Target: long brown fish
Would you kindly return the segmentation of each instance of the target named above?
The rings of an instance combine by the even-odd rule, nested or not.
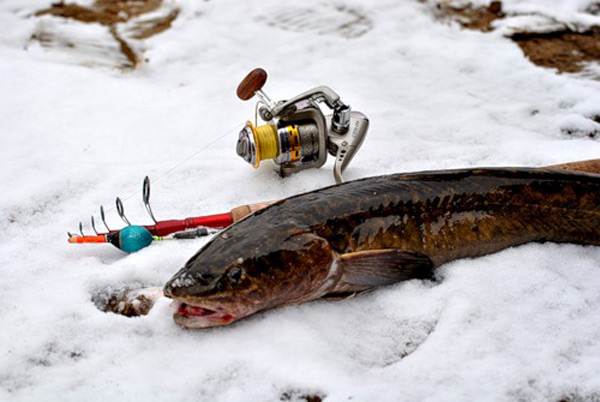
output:
[[[165,286],[165,295],[179,301],[174,320],[185,327],[208,327],[226,324],[265,309],[333,296],[338,297],[409,279],[430,277],[433,269],[455,259],[480,256],[529,242],[566,242],[600,246],[600,175],[553,169],[505,169],[492,168],[439,171],[381,176],[354,181],[287,198],[253,214],[226,229],[195,254]]]

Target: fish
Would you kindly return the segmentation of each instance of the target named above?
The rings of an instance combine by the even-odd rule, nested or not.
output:
[[[202,328],[225,325],[264,310],[326,298],[339,299],[405,280],[434,278],[436,268],[453,260],[477,257],[531,242],[573,243],[583,245],[600,245],[600,175],[553,168],[475,168],[385,175],[352,181],[283,199],[250,215],[222,231],[196,253],[164,286],[164,295],[175,300],[174,321],[186,328]]]

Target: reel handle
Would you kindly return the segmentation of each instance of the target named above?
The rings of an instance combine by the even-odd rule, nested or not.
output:
[[[241,100],[246,101],[250,99],[254,96],[257,91],[260,91],[265,84],[267,79],[267,74],[265,70],[261,68],[256,68],[249,73],[242,81],[239,85],[237,89],[237,95]]]

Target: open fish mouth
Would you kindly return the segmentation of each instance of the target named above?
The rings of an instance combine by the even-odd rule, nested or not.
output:
[[[175,304],[176,310],[173,316],[175,322],[179,325],[189,328],[202,328],[228,324],[236,319],[236,317],[230,313],[217,308],[210,308],[202,306],[193,305],[180,301],[176,301]]]

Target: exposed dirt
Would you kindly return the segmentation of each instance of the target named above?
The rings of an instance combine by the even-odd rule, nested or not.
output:
[[[535,64],[544,67],[555,68],[562,72],[580,72],[584,67],[586,62],[600,61],[600,29],[595,29],[587,32],[579,33],[568,30],[554,32],[541,34],[539,33],[520,33],[514,35],[510,38],[519,45],[527,57]]]
[[[107,306],[107,312],[111,312],[129,317],[139,316],[142,315],[147,315],[151,308],[153,307],[154,303],[153,301],[142,295],[133,301],[124,298],[120,299],[116,297],[112,298]]]
[[[299,390],[288,390],[281,394],[280,401],[289,402],[321,402],[325,400],[326,396],[320,393],[306,393]]]
[[[574,73],[582,71],[588,62],[600,62],[600,27],[593,27],[584,32],[576,32],[566,27],[562,29],[547,33],[519,32],[509,37],[519,46],[530,61],[539,66],[549,68],[554,68],[561,72]],[[488,32],[493,30],[492,22],[502,18],[516,16],[505,14],[502,9],[502,2],[493,0],[488,7],[477,8],[470,6],[455,6],[451,1],[442,1],[436,5],[438,14],[441,18],[453,20],[465,28]],[[600,3],[594,3],[585,11],[591,14],[600,15]]]
[[[82,22],[91,23],[99,23],[105,25],[113,25],[121,22],[125,22],[132,18],[148,12],[154,11],[159,8],[161,4],[161,0],[96,0],[91,9],[74,4],[67,4],[62,1],[52,4],[50,8],[40,10],[34,14],[38,16],[49,14],[66,18],[74,19]]]
[[[475,8],[470,5],[457,7],[453,6],[452,3],[446,2],[438,3],[436,6],[441,16],[455,20],[463,27],[469,29],[479,30],[485,32],[493,31],[491,24],[494,20],[505,17],[502,9],[502,5],[500,1],[492,1],[488,7]]]
[[[104,312],[109,312],[130,317],[134,317],[147,315],[154,305],[155,301],[150,297],[140,292],[140,289],[125,288],[119,290],[107,289],[96,294],[92,297],[92,301],[98,309]]]
[[[113,37],[118,43],[120,48],[121,53],[126,57],[130,64],[125,66],[133,69],[139,64],[140,58],[136,52],[132,48],[127,41],[120,36],[115,26],[111,24],[109,31]]]
[[[166,17],[156,18],[138,22],[136,25],[135,32],[132,37],[136,39],[145,39],[160,33],[167,30],[171,27],[172,22],[176,19],[179,13],[179,10],[174,10],[167,15]]]
[[[126,69],[134,69],[142,59],[141,55],[130,43],[129,39],[145,39],[169,29],[173,21],[178,17],[179,9],[174,9],[165,16],[145,20],[135,21],[128,39],[119,33],[118,24],[122,24],[148,13],[158,10],[163,5],[161,0],[96,0],[91,7],[85,7],[75,4],[66,3],[62,1],[53,4],[48,8],[38,11],[34,15],[38,17],[48,15],[74,20],[86,23],[96,23],[107,27],[110,34],[118,44],[120,51],[127,61],[121,66]],[[38,40],[47,46],[52,39],[52,34],[39,32],[31,36],[31,40]],[[73,43],[65,45],[69,47],[74,47]]]

